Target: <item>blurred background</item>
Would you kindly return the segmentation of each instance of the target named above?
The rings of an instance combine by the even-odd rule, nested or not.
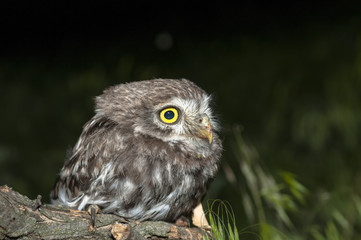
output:
[[[7,185],[31,198],[41,194],[45,202],[49,201],[48,195],[65,158],[66,150],[75,144],[85,122],[93,116],[93,99],[108,86],[126,82],[156,78],[188,78],[214,96],[214,104],[223,126],[224,153],[221,171],[213,183],[204,204],[208,203],[207,198],[227,201],[233,210],[240,239],[361,239],[361,113],[361,3],[344,1],[311,3],[300,1],[278,2],[242,1],[235,5],[214,1],[203,2],[183,1],[175,3],[128,1],[93,3],[86,1],[41,1],[37,2],[3,1],[0,5],[0,103],[0,185]]]

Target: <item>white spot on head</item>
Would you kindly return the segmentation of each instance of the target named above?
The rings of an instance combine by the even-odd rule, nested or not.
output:
[[[134,129],[134,133],[136,137],[138,134],[142,134],[144,131],[142,127],[138,125],[138,127],[137,125]]]

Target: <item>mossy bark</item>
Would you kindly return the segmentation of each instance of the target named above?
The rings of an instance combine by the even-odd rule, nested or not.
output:
[[[173,224],[158,221],[156,222],[149,221],[140,223],[136,222],[129,222],[118,216],[111,214],[97,214],[96,217],[95,227],[92,226],[90,216],[88,212],[71,209],[64,206],[41,204],[41,196],[33,201],[6,186],[0,186],[0,239],[117,239],[115,240],[125,239],[203,239],[206,233],[201,229],[197,228],[189,228],[179,227]]]

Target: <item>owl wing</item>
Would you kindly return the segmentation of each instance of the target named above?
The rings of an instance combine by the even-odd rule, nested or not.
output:
[[[120,126],[115,122],[105,117],[99,117],[95,116],[88,122],[84,125],[82,133],[77,143],[73,149],[68,159],[65,163],[58,177],[51,195],[52,202],[63,204],[83,210],[87,204],[96,204],[101,205],[106,201],[101,199],[102,194],[98,194],[103,191],[105,181],[111,179],[114,174],[114,165],[124,148],[124,139],[121,135],[119,130],[115,129]]]

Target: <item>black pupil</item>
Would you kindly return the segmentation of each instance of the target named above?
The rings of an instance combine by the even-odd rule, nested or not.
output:
[[[167,111],[164,113],[164,117],[169,120],[174,118],[174,114],[175,115],[173,111]]]

